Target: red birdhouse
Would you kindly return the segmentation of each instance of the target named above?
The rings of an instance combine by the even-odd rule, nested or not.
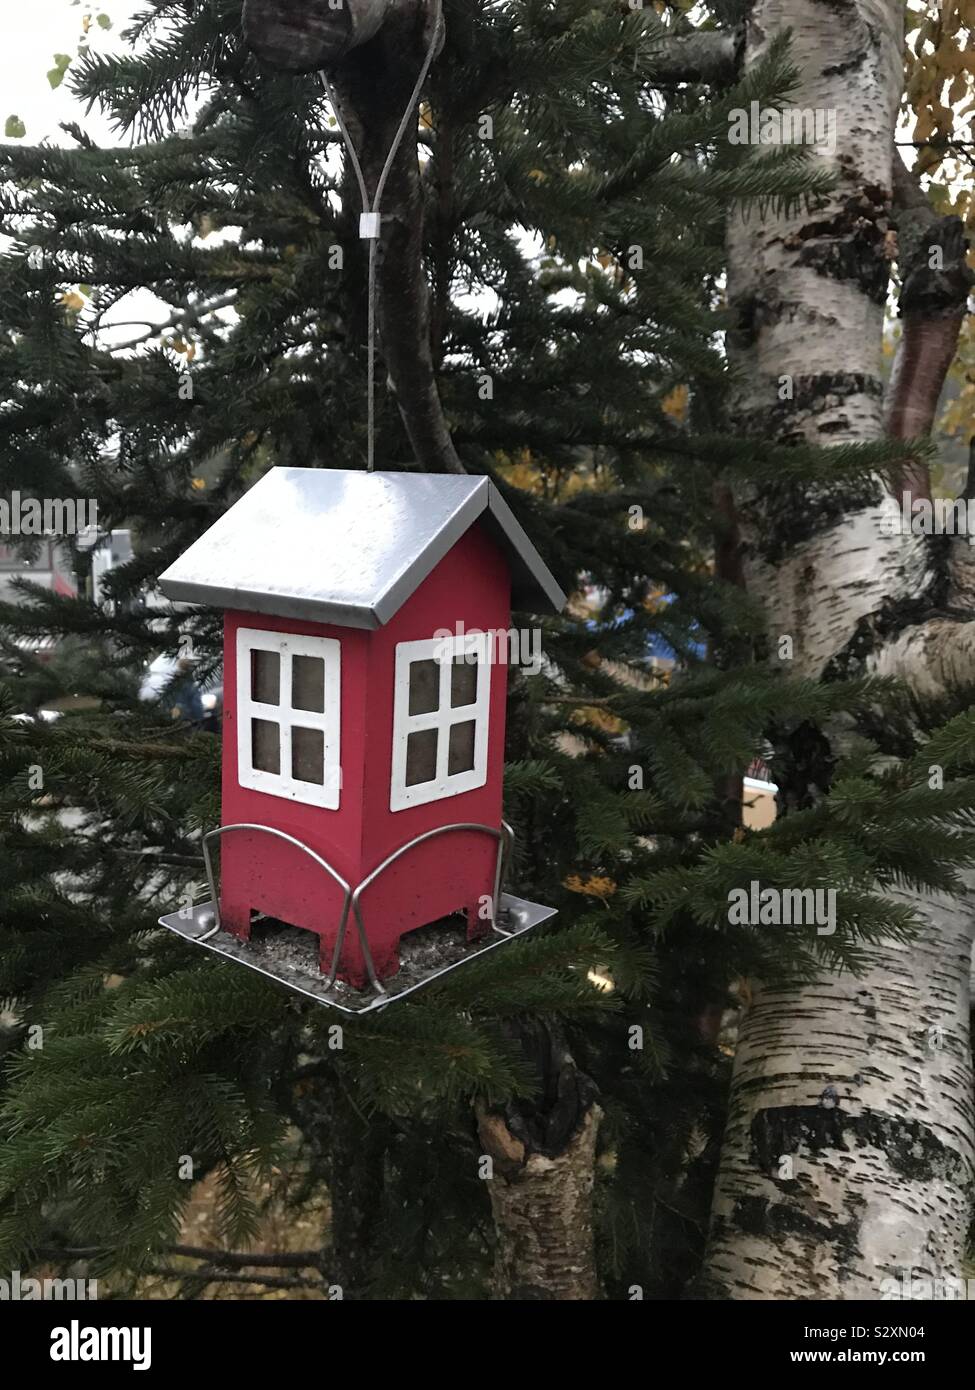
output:
[[[501,873],[509,833],[501,820],[507,665],[498,655],[508,651],[512,607],[561,609],[566,598],[493,484],[486,477],[274,468],[254,486],[160,578],[169,599],[225,608],[222,824],[203,841],[213,901],[162,921],[180,932],[332,1004],[370,984],[381,1003],[399,966],[400,942],[408,933],[463,912],[469,944],[489,937],[493,945],[553,914],[549,909],[501,894]],[[248,947],[255,925],[270,921],[317,934],[320,976],[313,987]],[[216,888],[211,851],[220,840],[220,890]]]

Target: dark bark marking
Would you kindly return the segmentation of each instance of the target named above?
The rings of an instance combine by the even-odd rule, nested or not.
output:
[[[957,216],[941,217],[914,232],[913,236],[900,235],[902,287],[899,303],[900,315],[953,316],[965,310],[970,287],[975,281],[975,273],[969,269],[966,259],[968,244],[963,223]],[[930,268],[930,253],[936,247],[941,249],[943,266],[941,270]]]
[[[760,321],[759,299],[755,294],[741,297],[734,303],[735,321],[728,331],[729,346],[741,352],[753,347],[758,340]]]
[[[832,657],[824,673],[825,680],[846,679],[862,673],[870,656],[909,628],[926,624],[933,619],[957,616],[959,621],[967,621],[967,614],[952,614],[945,606],[948,581],[947,562],[951,537],[929,537],[929,546],[932,559],[932,582],[926,593],[885,602],[877,611],[860,619],[851,637],[844,647]]]
[[[851,1204],[856,1208],[856,1213],[846,1222],[820,1222],[797,1206],[787,1205],[756,1196],[747,1196],[736,1199],[730,1218],[717,1222],[715,1233],[719,1238],[729,1227],[753,1237],[764,1237],[775,1243],[785,1236],[797,1236],[804,1239],[836,1246],[838,1258],[852,1260],[857,1254],[863,1199],[853,1199]]]
[[[846,62],[828,65],[821,70],[821,76],[827,76],[841,75],[862,68],[867,56],[867,50],[863,50],[854,58]]]
[[[814,724],[805,721],[785,734],[772,730],[772,739],[775,750],[774,763],[779,790],[776,800],[780,812],[800,811],[815,804],[828,793],[832,783],[836,762],[829,740]],[[764,1092],[765,1082],[762,1078],[754,1088],[757,1093]]]
[[[804,1147],[816,1154],[828,1150],[849,1152],[855,1149],[873,1148],[883,1151],[893,1172],[906,1181],[919,1182],[945,1181],[959,1186],[970,1180],[969,1164],[961,1154],[949,1148],[925,1125],[918,1121],[871,1110],[856,1114],[843,1110],[841,1104],[766,1108],[755,1113],[751,1125],[751,1161],[763,1172],[773,1176],[782,1155],[797,1152]]]
[[[800,485],[792,482],[772,485],[765,489],[755,504],[758,553],[770,564],[778,564],[804,543],[831,528],[850,514],[879,504],[883,494],[882,484],[877,480],[865,478],[810,485]],[[793,439],[785,437],[782,442],[804,442],[804,436],[800,434]],[[779,437],[785,436],[785,430],[779,430]]]
[[[870,185],[847,197],[827,218],[806,222],[786,239],[785,245],[798,250],[798,263],[828,278],[856,283],[867,296],[881,304],[885,302],[890,275],[890,259],[892,250],[890,213],[891,205],[890,194],[877,186]]]

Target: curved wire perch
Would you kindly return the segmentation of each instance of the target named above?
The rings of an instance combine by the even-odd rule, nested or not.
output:
[[[214,908],[215,926],[196,940],[202,943],[222,929],[219,904],[219,893],[214,872],[209,841],[229,832],[242,830],[266,833],[293,845],[304,852],[331,876],[344,892],[343,904],[331,967],[322,987],[327,991],[334,985],[351,912],[354,916],[370,983],[378,994],[385,995],[386,991],[377,977],[360,908],[360,896],[393,863],[411,849],[443,834],[456,831],[483,832],[498,841],[491,906],[491,930],[497,935],[507,938],[515,934],[499,926],[501,890],[505,870],[509,862],[515,834],[507,822],[502,821],[501,830],[481,823],[455,823],[435,828],[415,837],[397,849],[368,874],[353,891],[345,879],[321,856],[295,837],[274,828],[252,823],[241,823],[220,827],[202,835],[202,846],[209,890]]]
[[[336,977],[341,949],[344,942],[352,897],[352,889],[345,879],[323,858],[295,837],[274,828],[253,823],[238,823],[218,828],[203,835],[202,842],[207,878],[215,913],[215,927],[197,940],[204,941],[221,929],[219,894],[213,870],[209,841],[231,831],[245,830],[266,833],[290,843],[305,853],[330,875],[343,890],[344,896],[337,940],[332,965],[325,987],[330,988]],[[357,915],[362,950],[371,984],[379,994],[386,993],[376,974],[370,950],[361,920]]]
[[[496,859],[493,896],[491,903],[491,929],[498,935],[507,937],[514,934],[502,929],[498,924],[501,885],[514,837],[512,828],[503,821],[501,830],[479,823],[455,823],[435,828],[415,837],[393,852],[362,880],[352,895],[351,906],[361,932],[364,932],[360,908],[360,896],[387,868],[409,850],[442,834],[455,831],[469,831],[486,833],[498,841],[498,851]]]

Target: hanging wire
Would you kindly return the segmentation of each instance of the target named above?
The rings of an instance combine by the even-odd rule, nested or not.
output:
[[[382,198],[388,178],[433,62],[443,20],[442,0],[434,0],[434,17],[429,45],[413,91],[389,151],[371,202],[358,154],[329,77],[324,70],[319,70],[318,77],[332,107],[359,187],[363,215],[373,215],[375,221],[369,237],[368,275],[367,368],[367,471],[373,471],[375,462],[375,386],[377,257]]]

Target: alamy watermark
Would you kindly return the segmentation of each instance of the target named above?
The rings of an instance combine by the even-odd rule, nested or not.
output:
[[[728,142],[735,145],[807,145],[829,154],[836,153],[837,111],[831,108],[766,107],[754,99],[748,108],[732,108],[728,114],[729,127]]]
[[[933,1277],[919,1273],[913,1269],[903,1269],[899,1275],[886,1277],[880,1284],[880,1298],[884,1301],[958,1301],[975,1300],[975,1278],[953,1277]]]
[[[904,535],[934,536],[939,535],[975,536],[975,499],[957,498],[953,499],[914,497],[905,491],[901,496],[899,509],[896,513],[890,510],[885,511],[880,520],[880,531],[883,536]]]
[[[435,631],[432,638],[440,645],[436,651],[436,658],[442,662],[453,660],[473,665],[479,663],[519,666],[528,675],[538,675],[542,669],[543,660],[540,629],[495,629],[467,631],[459,619],[453,630],[442,628]]]
[[[29,537],[81,535],[96,532],[98,505],[96,499],[48,498],[25,497],[15,489],[8,498],[0,497],[0,535]]]
[[[98,1301],[97,1280],[76,1278],[36,1278],[22,1275],[21,1270],[12,1270],[9,1278],[0,1278],[0,1301]]]
[[[836,889],[780,889],[772,887],[763,888],[758,880],[752,880],[747,888],[734,889],[728,892],[728,921],[730,925],[759,926],[816,926],[818,936],[827,936],[835,933],[837,920],[836,906],[837,894]]]
[[[150,1327],[106,1326],[83,1326],[75,1318],[66,1326],[54,1327],[51,1332],[50,1360],[55,1361],[78,1362],[131,1362],[133,1371],[148,1370],[152,1364]]]

